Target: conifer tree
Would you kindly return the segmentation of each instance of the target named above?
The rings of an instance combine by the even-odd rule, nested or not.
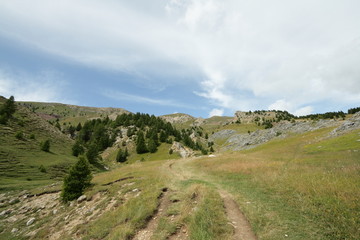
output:
[[[78,161],[70,170],[68,175],[64,178],[63,187],[61,195],[62,199],[64,202],[71,201],[77,198],[82,195],[85,189],[89,186],[90,186],[91,178],[92,180],[91,171],[89,165],[87,161],[84,157],[80,157]]]
[[[136,151],[139,155],[140,154],[148,152],[148,150],[145,143],[144,135],[142,131],[139,131],[137,135],[136,147]]]

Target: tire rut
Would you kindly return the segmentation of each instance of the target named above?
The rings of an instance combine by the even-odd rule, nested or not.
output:
[[[251,226],[247,220],[244,214],[242,213],[237,204],[229,193],[223,190],[219,190],[219,193],[223,200],[226,214],[230,222],[234,229],[234,233],[233,238],[235,240],[257,240],[256,236],[252,230]]]
[[[168,207],[171,203],[167,196],[168,190],[167,188],[164,188],[162,193],[160,196],[160,202],[154,214],[150,219],[145,228],[138,231],[133,240],[149,240],[153,236],[154,232],[157,228],[160,218],[165,215],[165,212]]]

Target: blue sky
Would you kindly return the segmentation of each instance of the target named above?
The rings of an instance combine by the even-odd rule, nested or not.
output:
[[[360,2],[356,0],[331,1],[241,0],[141,0],[123,1],[67,0],[59,1],[47,0],[13,1],[0,0],[0,95],[8,97],[13,94],[16,100],[58,102],[97,107],[121,107],[134,112],[144,112],[157,115],[181,112],[195,116],[232,115],[236,110],[279,109],[300,115],[318,112],[345,110],[360,106],[360,27]]]

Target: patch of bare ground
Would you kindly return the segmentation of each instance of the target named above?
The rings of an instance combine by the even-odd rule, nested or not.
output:
[[[186,226],[182,226],[177,232],[169,237],[168,240],[188,240],[189,238],[188,234],[188,230],[187,230]]]
[[[158,207],[154,213],[153,216],[150,217],[148,222],[145,228],[138,231],[136,235],[134,236],[133,240],[150,240],[153,235],[159,223],[160,218],[164,216],[166,212],[166,208],[167,209],[171,203],[171,202],[168,196],[168,189],[164,188],[161,195],[160,196],[159,203]]]
[[[227,192],[223,190],[220,190],[219,193],[223,200],[226,213],[227,217],[234,229],[234,233],[233,238],[235,240],[256,240],[257,238],[253,231],[252,232],[251,226],[247,220],[244,214],[242,213],[237,204],[233,199],[233,197]]]

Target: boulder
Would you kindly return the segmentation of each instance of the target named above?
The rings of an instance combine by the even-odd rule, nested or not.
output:
[[[31,218],[27,221],[26,226],[30,226],[31,225],[35,222],[35,218],[33,217]]]
[[[87,198],[87,196],[86,195],[82,195],[77,199],[77,203],[80,203],[86,200]]]

